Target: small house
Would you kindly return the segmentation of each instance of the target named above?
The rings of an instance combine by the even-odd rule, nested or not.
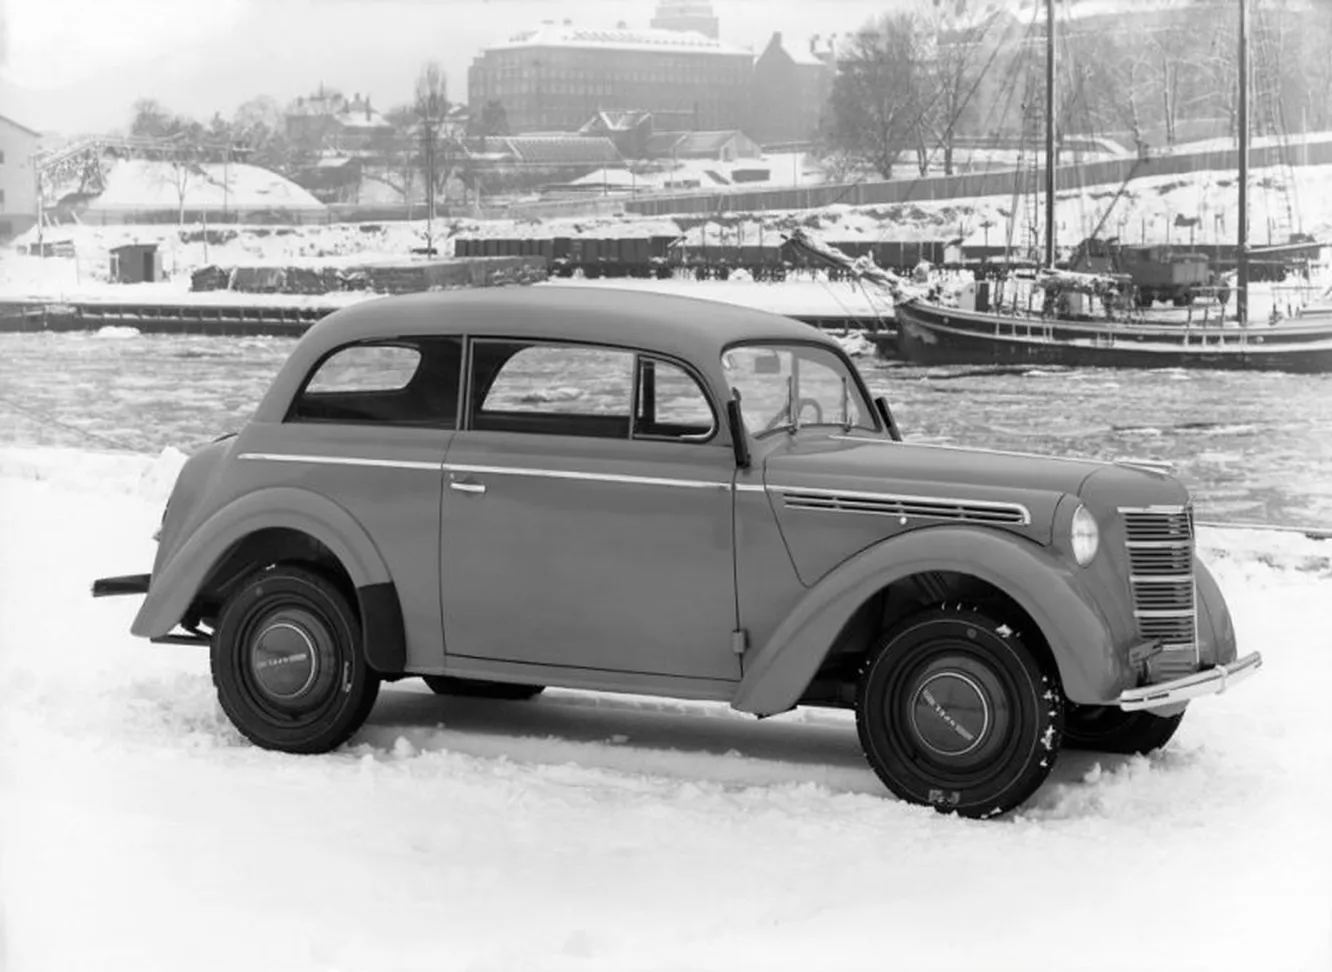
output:
[[[126,283],[157,282],[163,279],[161,254],[156,243],[138,243],[123,245],[112,249],[110,263],[110,278],[113,282]]]

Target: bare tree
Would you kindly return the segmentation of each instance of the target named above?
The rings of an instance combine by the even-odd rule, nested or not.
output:
[[[864,160],[885,178],[891,178],[893,168],[905,150],[919,139],[919,119],[923,108],[921,34],[917,17],[909,13],[887,14],[857,34],[845,59],[840,63],[829,100],[830,144]]]
[[[942,148],[945,175],[954,175],[954,159],[957,136],[979,118],[979,101],[976,96],[983,75],[995,60],[996,26],[999,22],[999,13],[992,7],[977,15],[964,0],[952,7],[940,6],[936,0],[936,12],[925,26],[933,40],[932,55],[925,68],[928,103],[921,113],[922,143],[927,141]]]
[[[413,202],[418,173],[418,146],[415,134],[416,120],[415,108],[411,105],[400,105],[385,112],[384,116],[393,131],[375,137],[369,146],[373,154],[375,177],[397,192],[408,207],[409,219]]]
[[[440,145],[440,137],[450,105],[447,98],[446,77],[438,62],[432,60],[423,66],[416,83],[414,109],[421,148],[419,163],[426,189],[427,223],[427,250],[431,249],[432,223],[435,213],[435,198],[445,190],[454,157]]]

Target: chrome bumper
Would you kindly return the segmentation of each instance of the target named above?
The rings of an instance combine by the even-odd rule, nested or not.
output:
[[[1163,707],[1206,695],[1223,693],[1231,686],[1250,677],[1262,666],[1261,653],[1253,652],[1231,663],[1161,683],[1127,690],[1121,693],[1116,703],[1122,710],[1133,711]]]

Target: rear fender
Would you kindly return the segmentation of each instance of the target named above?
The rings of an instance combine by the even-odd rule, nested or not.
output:
[[[147,595],[130,629],[137,637],[158,638],[172,630],[181,620],[209,574],[239,541],[261,529],[276,528],[298,530],[316,539],[332,551],[348,574],[362,603],[366,600],[366,588],[373,590],[376,617],[385,614],[383,585],[393,586],[386,565],[367,534],[344,508],[317,493],[289,487],[274,487],[249,493],[219,509],[191,532],[189,538],[175,550],[154,573]],[[395,592],[393,606],[400,611]]]
[[[764,716],[785,711],[797,703],[845,624],[870,597],[894,581],[925,571],[950,571],[976,576],[1011,596],[1035,620],[1052,651],[1065,692],[1072,701],[1090,702],[1114,699],[1122,688],[1135,684],[1132,670],[1113,645],[1107,621],[1072,566],[1042,546],[1013,535],[964,527],[939,527],[904,534],[875,545],[848,559],[807,592],[766,643],[749,660],[732,704],[738,710]]]

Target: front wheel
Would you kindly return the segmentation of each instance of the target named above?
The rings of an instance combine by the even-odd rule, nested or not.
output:
[[[1160,717],[1144,711],[1125,711],[1113,706],[1069,705],[1066,711],[1064,741],[1069,748],[1115,754],[1145,754],[1161,748],[1173,737],[1183,719],[1184,711],[1168,717]]]
[[[870,765],[887,787],[902,799],[970,817],[987,817],[1005,813],[1021,804],[1043,784],[1059,752],[1063,726],[1062,693],[1048,669],[1011,628],[976,610],[940,608],[918,614],[890,632],[860,678],[856,710],[860,740]]]
[[[362,652],[360,622],[347,598],[328,578],[303,567],[280,565],[258,572],[241,584],[223,606],[210,651],[212,674],[222,708],[239,731],[260,747],[293,753],[323,753],[350,739],[368,715],[378,694],[379,678],[369,667]]]

